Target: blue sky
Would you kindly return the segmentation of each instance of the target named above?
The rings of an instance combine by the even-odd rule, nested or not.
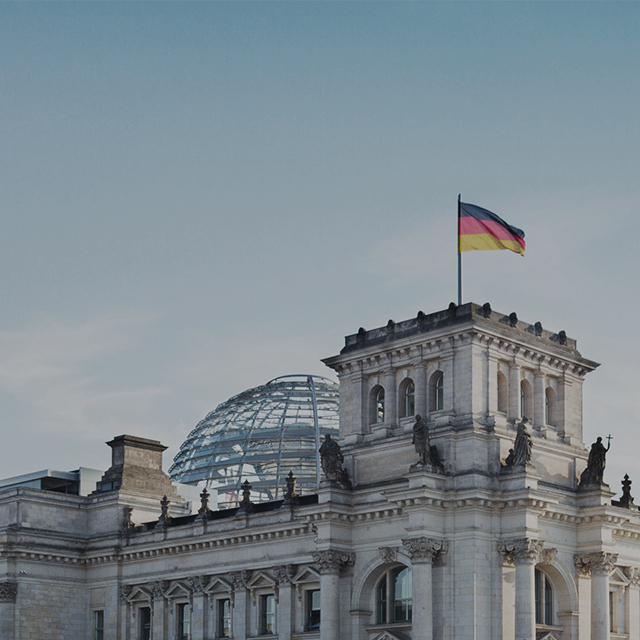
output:
[[[46,3],[0,3],[0,136],[4,153],[0,157],[0,300],[0,412],[5,446],[0,454],[3,477],[46,467],[109,466],[109,450],[101,443],[122,432],[157,438],[169,445],[166,466],[191,428],[214,406],[243,389],[293,371],[331,375],[318,360],[338,352],[345,334],[446,307],[456,296],[455,211],[457,195],[492,210],[527,233],[526,258],[507,252],[478,252],[465,255],[465,298],[575,336],[584,356],[604,363],[585,383],[585,438],[613,434],[607,479],[616,491],[625,470],[634,478],[639,347],[636,340],[639,210],[640,4],[609,2],[424,2]]]

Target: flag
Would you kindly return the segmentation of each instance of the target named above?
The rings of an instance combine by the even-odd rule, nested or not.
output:
[[[459,202],[459,252],[478,250],[496,250],[507,249],[519,253],[524,256],[525,244],[523,231],[510,225],[493,213],[475,205]]]

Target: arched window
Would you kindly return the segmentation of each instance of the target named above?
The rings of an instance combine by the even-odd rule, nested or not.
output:
[[[545,625],[553,625],[554,616],[553,605],[553,588],[549,578],[539,569],[535,569],[535,612],[536,624]]]
[[[410,622],[412,618],[412,573],[410,568],[403,566],[388,570],[377,584],[376,591],[376,623],[401,622]]]
[[[533,417],[532,394],[532,389],[530,383],[526,380],[522,380],[520,385],[521,391],[521,416],[526,417],[530,419]]]
[[[507,381],[505,375],[500,371],[498,371],[497,376],[497,387],[498,409],[499,412],[507,413],[508,392]]]
[[[380,385],[376,385],[371,389],[370,396],[369,421],[370,424],[375,423],[383,423],[385,420],[385,389]]]
[[[399,390],[400,391],[399,396],[400,409],[399,413],[400,417],[406,417],[413,416],[415,412],[415,384],[410,378],[406,378],[401,384]]]
[[[545,391],[545,424],[552,426],[557,426],[557,399],[555,391],[551,387],[547,387]]]
[[[443,372],[437,371],[431,376],[430,383],[430,411],[441,411],[444,407],[444,377]]]

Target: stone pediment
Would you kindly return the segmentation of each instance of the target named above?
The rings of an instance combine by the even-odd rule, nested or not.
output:
[[[559,636],[554,632],[550,631],[541,631],[536,634],[536,640],[560,640]]]
[[[126,595],[126,600],[130,602],[147,602],[152,601],[153,597],[150,591],[140,586],[134,586],[128,595]]]
[[[258,571],[247,584],[247,587],[251,590],[262,588],[271,588],[275,586],[276,582],[274,578],[269,574],[263,571]]]
[[[234,589],[231,583],[223,578],[219,577],[214,577],[208,585],[204,588],[205,593],[229,593]]]
[[[384,630],[373,638],[373,640],[410,640],[410,637],[406,634],[400,631],[393,632],[388,630]]]
[[[175,598],[188,597],[190,594],[189,588],[181,582],[172,583],[165,593],[165,597],[170,598]]]
[[[320,575],[318,571],[313,568],[309,567],[303,567],[293,578],[292,582],[296,584],[315,583],[320,581]]]

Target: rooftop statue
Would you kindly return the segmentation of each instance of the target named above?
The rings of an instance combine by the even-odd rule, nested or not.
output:
[[[431,464],[430,445],[427,421],[422,416],[418,414],[413,428],[413,439],[412,441],[419,456],[419,464],[424,465]]]
[[[527,430],[526,426],[527,418],[523,417],[517,428],[517,432],[513,448],[509,450],[509,454],[502,466],[503,473],[511,473],[518,467],[523,468],[530,464],[533,444],[531,436]]]
[[[610,448],[610,436],[607,448],[602,443],[602,437],[598,437],[595,443],[592,444],[586,468],[581,475],[580,480],[579,487],[583,488],[589,485],[598,485],[603,484],[603,476],[606,463],[606,454]]]

